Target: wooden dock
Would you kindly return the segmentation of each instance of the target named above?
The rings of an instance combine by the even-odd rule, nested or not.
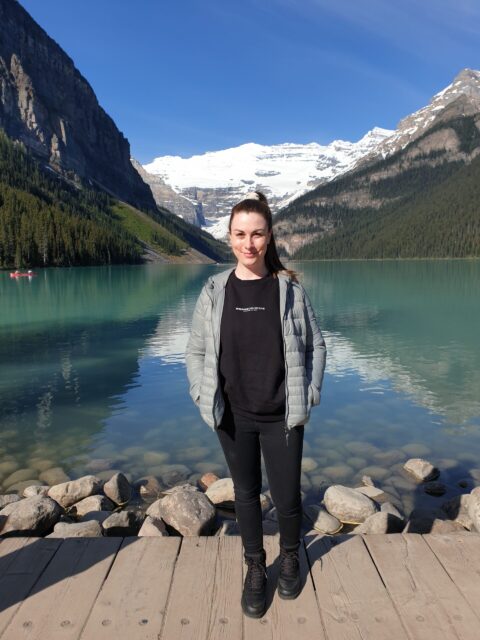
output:
[[[278,536],[265,536],[269,579],[268,610],[261,620],[244,617],[240,605],[244,567],[241,542],[238,536],[182,538],[178,537],[78,538],[7,538],[0,541],[0,640],[77,640],[187,640],[243,639],[308,640],[367,640],[434,639],[479,640],[480,634],[480,534],[465,532],[450,534],[411,534],[322,536],[312,531],[305,536],[300,556],[304,587],[299,597],[291,602],[279,599],[275,591],[278,568]]]

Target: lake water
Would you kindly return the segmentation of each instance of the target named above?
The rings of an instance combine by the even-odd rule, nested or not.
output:
[[[10,279],[7,273],[0,273],[0,479],[3,493],[19,481],[38,479],[48,469],[58,467],[72,478],[94,472],[101,475],[112,469],[125,471],[133,481],[152,473],[167,486],[182,478],[194,480],[209,469],[221,476],[229,474],[216,435],[202,420],[189,395],[184,356],[194,304],[207,276],[230,265],[158,265],[39,270],[36,278]],[[299,271],[311,299],[327,345],[327,364],[321,404],[314,408],[305,430],[303,487],[306,502],[315,502],[329,483],[359,484],[364,473],[393,494],[406,512],[414,505],[441,501],[480,482],[480,261],[459,260],[417,261],[366,261],[290,262],[288,266]],[[438,466],[449,489],[443,498],[428,496],[402,471],[402,465],[410,457],[424,457]]]

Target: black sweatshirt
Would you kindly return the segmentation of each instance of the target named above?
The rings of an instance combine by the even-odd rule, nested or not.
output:
[[[220,328],[220,350],[219,365],[221,385],[226,401],[231,407],[233,413],[266,422],[281,420],[285,414],[285,372],[284,353],[279,304],[279,280],[270,274],[260,279],[240,280],[233,270],[226,284],[225,299]]]

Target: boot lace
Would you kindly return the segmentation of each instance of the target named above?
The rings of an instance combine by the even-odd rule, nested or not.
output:
[[[295,578],[298,572],[299,568],[299,563],[298,550],[290,551],[280,548],[280,571],[283,577],[288,578]]]
[[[246,578],[246,583],[248,591],[261,591],[263,588],[264,581],[267,577],[265,565],[262,562],[252,558],[246,558],[246,562],[248,566]]]

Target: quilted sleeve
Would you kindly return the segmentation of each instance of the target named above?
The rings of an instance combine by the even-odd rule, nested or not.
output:
[[[203,375],[204,369],[205,347],[205,311],[210,301],[210,299],[206,291],[206,286],[204,286],[197,300],[194,310],[192,321],[191,329],[186,348],[185,355],[187,374],[190,386],[189,392],[195,404],[199,405],[200,393],[200,385]]]
[[[311,398],[312,406],[319,404],[326,361],[326,346],[308,295],[303,288],[306,325],[306,347],[305,362],[307,377],[309,381],[309,398]]]

